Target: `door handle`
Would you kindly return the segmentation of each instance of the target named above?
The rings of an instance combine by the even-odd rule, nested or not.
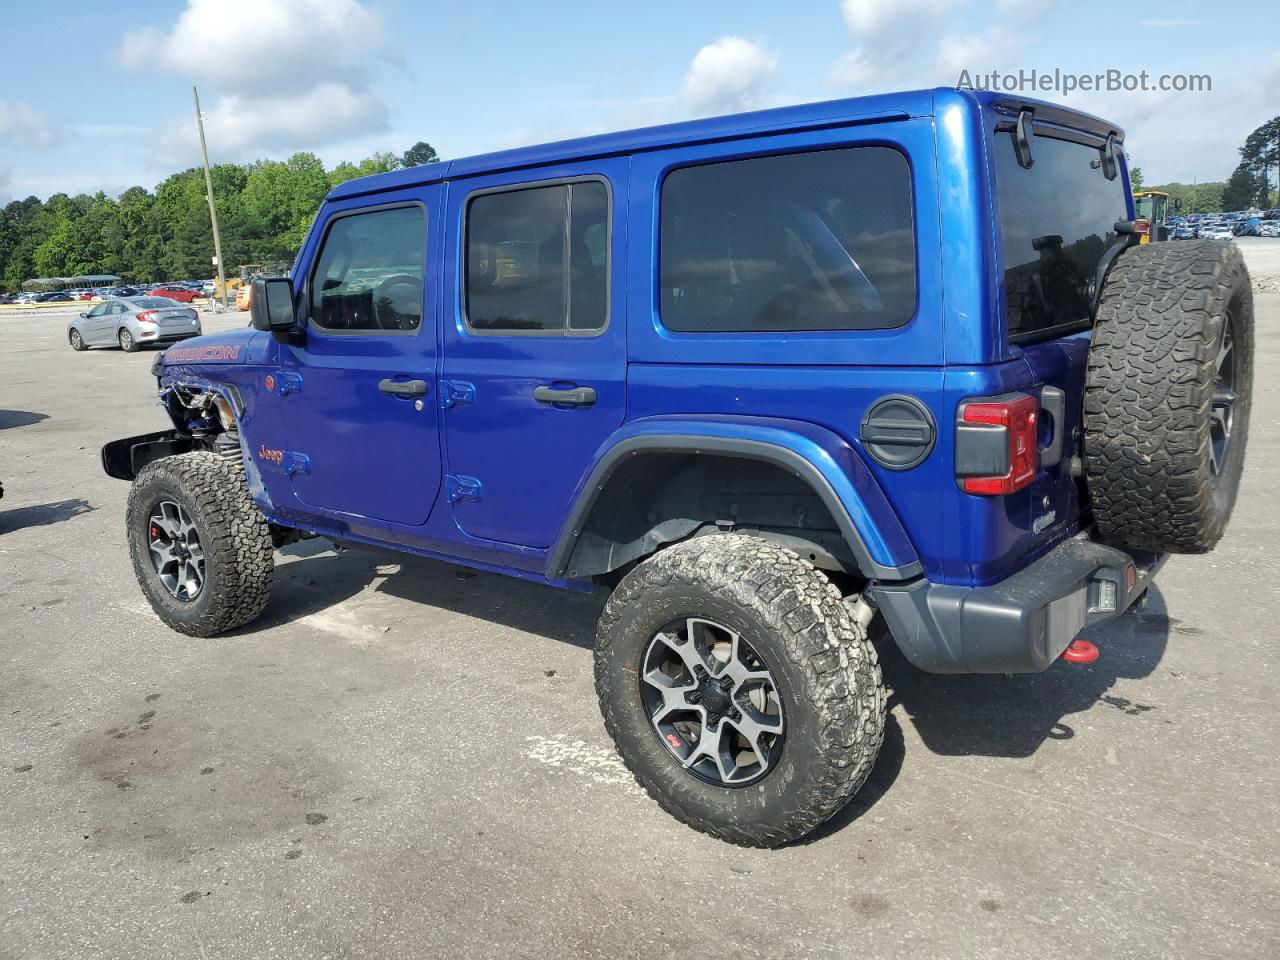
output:
[[[423,380],[417,380],[399,381],[388,378],[380,381],[379,390],[386,394],[403,397],[420,397],[425,395],[427,391],[427,383]]]
[[[597,395],[595,389],[591,387],[579,387],[564,389],[555,388],[549,385],[540,385],[534,389],[533,394],[535,400],[542,403],[581,406],[589,406],[595,404]]]

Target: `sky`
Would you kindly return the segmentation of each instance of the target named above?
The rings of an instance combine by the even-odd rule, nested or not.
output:
[[[1249,0],[1220,4],[1176,0],[1144,5],[1086,0],[741,0],[648,0],[644,3],[384,0],[57,0],[55,18],[47,1],[0,0],[0,204],[18,196],[152,188],[166,176],[200,162],[190,87],[199,84],[212,162],[244,162],[312,150],[329,165],[428,140],[444,158],[586,134],[756,108],[958,83],[960,76],[1035,69],[1085,74],[1106,71],[1209,74],[1211,91],[1098,91],[1036,94],[1105,117],[1125,128],[1127,150],[1149,182],[1224,180],[1234,168],[1244,136],[1280,111],[1280,50],[1275,3]]]

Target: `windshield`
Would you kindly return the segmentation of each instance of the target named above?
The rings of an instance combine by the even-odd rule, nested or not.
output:
[[[1062,328],[1083,326],[1090,322],[1096,271],[1104,252],[1117,239],[1113,224],[1127,217],[1123,177],[1105,178],[1098,148],[1040,135],[1031,138],[1032,167],[1019,166],[1012,135],[1002,132],[993,134],[999,226],[1003,259],[1005,314],[1010,339],[1025,339]]]

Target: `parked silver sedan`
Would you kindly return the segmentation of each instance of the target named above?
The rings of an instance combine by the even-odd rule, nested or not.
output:
[[[134,352],[147,343],[169,343],[201,335],[201,327],[198,310],[165,297],[142,297],[108,299],[71,320],[68,325],[68,338],[72,349],[79,351],[95,346],[118,346],[126,352]]]

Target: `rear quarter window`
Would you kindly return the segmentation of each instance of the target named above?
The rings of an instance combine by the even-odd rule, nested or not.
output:
[[[998,131],[994,136],[995,171],[1007,334],[1012,341],[1025,341],[1085,327],[1090,323],[1097,268],[1109,245],[1115,241],[1114,223],[1127,217],[1123,178],[1106,179],[1100,161],[1100,150],[1089,145],[1038,135],[1031,138],[1032,167],[1019,166],[1012,135]]]
[[[678,169],[667,175],[662,187],[659,284],[661,320],[668,329],[680,332],[784,332],[877,329],[903,325],[914,315],[916,301],[916,276],[910,167],[902,154],[890,147],[866,146],[731,161]]]

